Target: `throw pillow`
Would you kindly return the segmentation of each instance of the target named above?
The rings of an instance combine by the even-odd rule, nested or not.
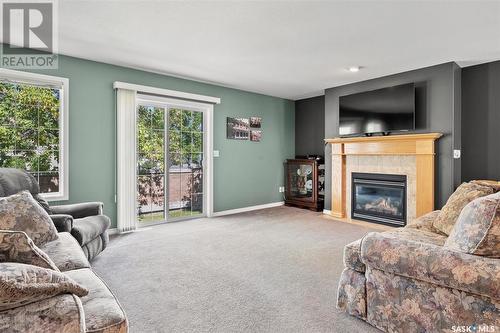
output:
[[[499,192],[500,190],[500,181],[488,180],[474,180],[469,183],[479,184],[479,185],[492,187],[495,192]]]
[[[0,199],[0,229],[5,230],[9,230],[24,231],[33,241],[38,247],[46,243],[54,240],[58,238],[57,231],[49,215],[33,198],[29,191],[22,191],[20,193],[6,197]]]
[[[48,202],[39,194],[34,194],[33,197],[38,203],[49,215],[52,214],[52,211],[50,207]]]
[[[444,234],[449,235],[459,216],[463,208],[470,202],[477,198],[485,196],[494,193],[494,190],[490,187],[472,183],[462,183],[450,197],[445,205],[441,210],[434,222],[433,227]]]
[[[28,264],[55,270],[59,270],[53,261],[49,258],[47,254],[37,247],[24,231],[14,231],[0,230],[0,262],[14,262]]]
[[[462,211],[453,229],[444,246],[457,251],[496,258],[500,258],[500,192],[476,199],[469,203]]]
[[[2,311],[32,303],[61,294],[68,293],[74,294],[78,296],[84,296],[88,294],[88,290],[83,287],[67,276],[60,272],[31,265],[16,263],[2,263],[0,266],[0,311]]]

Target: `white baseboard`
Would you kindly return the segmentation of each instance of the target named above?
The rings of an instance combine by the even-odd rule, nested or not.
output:
[[[127,231],[120,233],[117,228],[112,228],[108,229],[108,233],[109,235],[122,234],[132,233],[137,232],[144,231],[152,229],[152,227],[150,226],[148,227],[140,227],[133,230]]]
[[[331,215],[331,210],[324,209],[323,212],[323,214]]]
[[[108,230],[108,234],[111,235],[119,234],[119,232],[117,228],[111,228],[109,229]]]
[[[269,208],[276,207],[284,205],[284,201],[279,201],[281,202],[277,202],[259,205],[240,208],[222,211],[216,212],[215,212],[211,215],[214,217],[229,215],[241,213],[251,211]]]
[[[212,217],[216,217],[235,214],[251,211],[263,209],[276,207],[284,205],[284,201],[279,201],[281,202],[277,202],[259,205],[240,208],[222,211],[216,212],[212,213]],[[108,230],[108,234],[111,235],[120,234],[120,233],[117,228],[111,228],[109,229]],[[148,228],[139,228],[130,232],[141,231],[149,229],[150,229],[150,227]]]

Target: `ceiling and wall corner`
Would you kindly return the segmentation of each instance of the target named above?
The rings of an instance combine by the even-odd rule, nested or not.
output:
[[[295,100],[324,94],[324,89],[453,61],[462,66],[466,66],[500,59],[500,1],[254,1],[250,2],[204,1],[59,1],[59,48],[61,54],[235,88]],[[363,66],[359,72],[353,73],[346,69],[352,66]]]

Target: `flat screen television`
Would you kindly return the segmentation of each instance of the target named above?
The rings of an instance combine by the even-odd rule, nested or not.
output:
[[[343,96],[339,97],[339,136],[369,135],[377,133],[386,134],[393,132],[415,130],[415,88],[413,83]]]

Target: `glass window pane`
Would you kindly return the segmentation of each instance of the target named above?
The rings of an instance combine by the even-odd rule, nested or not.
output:
[[[149,127],[151,123],[151,119],[150,114],[147,107],[143,105],[139,105],[138,107],[137,116],[137,122],[139,125],[143,125],[147,127]]]
[[[35,128],[39,126],[38,118],[39,108],[35,105],[29,105],[18,103],[14,111],[16,119],[16,126],[20,127]]]
[[[193,131],[199,131],[199,132],[203,131],[203,112],[193,111]]]
[[[38,145],[38,128],[16,128],[16,135],[15,139],[16,143],[16,150],[33,150],[37,149]]]
[[[203,133],[194,132],[193,134],[192,132],[192,152],[197,152],[202,153],[203,151]]]
[[[175,218],[180,216],[182,212],[183,202],[183,196],[181,190],[181,179],[182,169],[180,165],[181,163],[181,155],[176,153],[170,155],[171,157],[171,162],[172,166],[169,170],[168,196],[169,206],[169,217]]]
[[[165,210],[164,205],[165,200],[164,195],[164,175],[154,175],[151,179],[151,213],[154,215],[151,217],[158,221],[164,220],[164,214]]]
[[[0,126],[0,149],[7,150],[15,150],[15,140],[12,139],[16,137],[16,130],[14,127],[10,126]]]
[[[39,126],[42,127],[53,129],[58,129],[59,127],[59,103],[53,103],[55,104],[45,106],[45,107],[39,109],[38,112],[38,118]]]
[[[172,152],[181,152],[181,132],[172,130],[173,131],[169,131],[168,135],[169,139],[169,151]]]
[[[192,215],[198,215],[203,213],[203,195],[201,194],[194,194],[192,195],[191,206],[191,211]]]
[[[202,168],[203,154],[199,153],[195,153],[190,155],[191,156],[190,161],[190,168],[193,169],[200,169]]]
[[[191,215],[191,192],[192,178],[192,174],[190,169],[183,169],[182,173],[181,174],[181,184],[182,206],[183,216],[187,216]]]
[[[163,156],[164,152],[164,131],[162,130],[153,130],[151,133],[151,151],[158,152],[162,154]]]
[[[44,171],[58,171],[59,162],[59,152],[57,151],[48,151],[48,150],[41,153],[37,152],[38,158],[38,170],[39,172]]]
[[[137,203],[138,217],[139,221],[150,220],[152,199],[151,192],[151,176],[137,176]]]
[[[184,153],[190,153],[192,150],[192,133],[190,132],[182,132],[181,135],[181,142],[182,146],[181,147],[181,151]]]
[[[39,148],[40,146],[50,150],[55,150],[59,149],[59,134],[60,136],[59,130],[50,129],[44,128],[40,128],[39,132],[38,143]]]
[[[38,155],[36,151],[32,150],[27,150],[29,151],[16,151],[15,154],[15,167],[27,170],[27,171],[38,172]]]
[[[18,156],[14,151],[10,150],[11,151],[5,150],[0,150],[0,167],[20,168],[24,168],[25,164],[23,158]]]
[[[5,125],[14,126],[15,124],[15,120],[14,111],[11,105],[10,101],[7,101],[3,100],[0,104],[0,125]],[[0,99],[2,99],[1,95],[0,94]]]
[[[59,172],[55,171],[50,171],[46,172],[39,172],[38,175],[38,180],[40,188],[41,193],[49,193],[58,192],[59,190]]]
[[[59,165],[60,135],[59,129],[60,107],[60,91],[55,89],[16,83],[0,83],[0,150],[0,165],[4,167],[13,167],[25,169],[32,173],[40,182],[41,193],[54,192],[59,192],[59,175],[60,169]]]
[[[183,110],[182,113],[182,131],[193,131],[193,122],[192,111],[187,110]]]
[[[170,109],[169,112],[169,120],[168,118],[169,124],[169,130],[172,131],[181,131],[182,123],[182,115],[181,110],[177,109]]]
[[[200,168],[196,169],[192,169],[192,182],[190,188],[191,194],[202,193],[203,193],[203,170]]]
[[[151,125],[153,129],[163,129],[164,127],[164,109],[162,108],[155,107],[152,114],[152,120],[151,118],[152,125]]]

